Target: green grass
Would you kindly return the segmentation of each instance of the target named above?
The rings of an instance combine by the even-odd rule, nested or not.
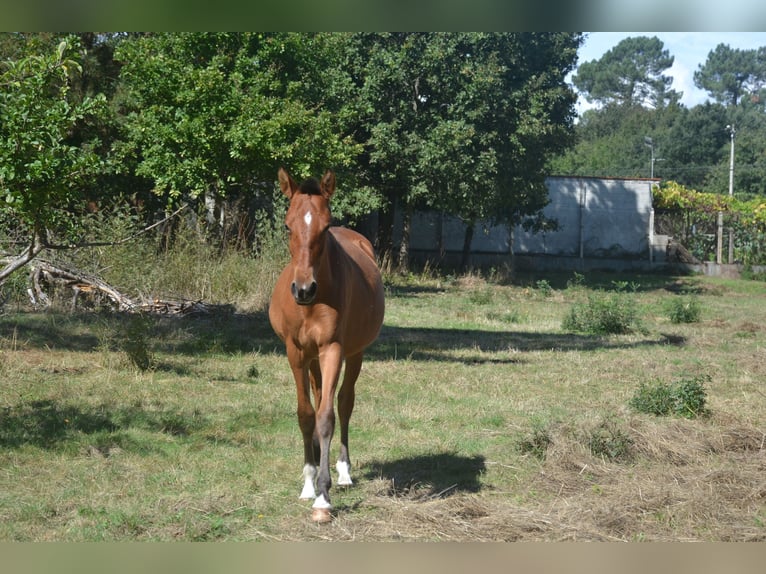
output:
[[[766,285],[748,281],[640,276],[618,278],[636,287],[619,295],[630,298],[644,330],[622,334],[567,333],[560,325],[572,308],[613,287],[615,276],[551,276],[529,278],[388,276],[386,317],[380,338],[369,350],[359,383],[351,429],[352,489],[332,489],[336,520],[321,529],[309,521],[310,504],[299,501],[302,448],[295,412],[295,389],[284,353],[262,309],[205,318],[132,318],[106,313],[10,312],[0,317],[0,539],[33,541],[180,540],[633,540],[756,540],[764,511],[763,500],[751,495],[762,470],[758,465],[766,416],[760,383],[766,375],[763,357],[766,327]],[[707,416],[691,420],[641,414],[630,406],[631,395],[644,383],[676,381],[688,375],[705,381]],[[692,324],[672,322],[665,311],[681,285],[701,303],[705,320]],[[150,362],[143,368],[130,358],[137,350]]]

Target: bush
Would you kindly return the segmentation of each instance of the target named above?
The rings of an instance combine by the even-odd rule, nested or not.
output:
[[[624,334],[643,331],[635,301],[631,295],[619,293],[600,293],[589,295],[587,303],[580,303],[574,304],[562,322],[562,329],[573,332],[582,332],[594,334]]]
[[[675,324],[686,323],[692,323],[699,322],[701,314],[701,306],[697,298],[693,297],[676,297],[670,301],[668,314],[671,322]]]
[[[657,382],[650,384],[642,383],[629,402],[630,406],[639,412],[661,416],[674,414],[686,418],[693,418],[707,414],[706,403],[706,391],[703,382],[709,382],[709,376],[701,376],[697,377],[687,377],[669,384],[662,382]]]

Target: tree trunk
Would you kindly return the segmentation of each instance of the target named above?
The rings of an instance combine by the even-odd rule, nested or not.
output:
[[[464,241],[461,262],[461,270],[466,271],[471,263],[471,247],[475,225],[473,221],[467,224],[464,237]]]
[[[400,271],[405,271],[409,269],[409,251],[411,227],[413,211],[412,207],[408,202],[404,207],[403,211],[402,232],[401,242],[399,248],[398,267]]]

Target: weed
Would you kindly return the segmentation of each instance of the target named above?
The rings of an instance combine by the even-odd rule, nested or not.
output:
[[[589,296],[587,303],[575,303],[562,321],[562,330],[573,332],[582,332],[594,334],[624,334],[644,331],[639,317],[637,304],[632,296],[620,292],[611,294],[603,293],[594,293]]]
[[[545,279],[541,279],[536,282],[536,288],[540,293],[545,298],[549,297],[552,293],[553,289],[549,281]]]
[[[572,289],[583,287],[585,284],[585,276],[577,272],[573,272],[573,277],[567,280],[567,288]]]
[[[477,305],[487,305],[491,303],[493,299],[493,294],[491,288],[486,288],[479,290],[472,290],[469,294],[468,298],[471,303]]]
[[[141,314],[137,314],[130,317],[127,323],[124,335],[121,342],[121,348],[125,353],[131,365],[142,371],[148,370],[154,365],[154,360],[150,351],[148,341],[152,323],[150,318]]]
[[[673,387],[673,411],[678,415],[687,418],[694,418],[707,413],[706,406],[706,392],[704,386],[704,382],[710,382],[710,376],[701,376],[681,379]]]
[[[635,294],[640,288],[640,283],[633,281],[619,281],[613,280],[612,284],[616,292],[625,292],[629,291]]]
[[[628,461],[632,459],[633,455],[633,441],[628,433],[613,418],[608,418],[603,420],[594,428],[588,433],[587,440],[590,451],[595,456],[603,457],[611,461]]]
[[[523,316],[518,310],[514,309],[513,310],[501,312],[488,312],[486,315],[487,319],[493,321],[497,321],[502,323],[515,324],[523,322]]]
[[[529,433],[520,438],[517,445],[520,453],[532,455],[541,461],[545,459],[547,450],[553,441],[547,424],[541,420],[535,419],[532,422],[532,427]]]
[[[659,381],[650,384],[642,383],[629,402],[630,406],[639,412],[660,416],[664,416],[672,414],[686,418],[693,418],[707,414],[706,403],[706,392],[704,383],[710,381],[710,377],[706,375],[694,377],[686,377],[669,384]]]
[[[659,381],[651,384],[641,383],[629,402],[630,406],[639,412],[661,416],[669,414],[672,407],[672,394],[670,386],[666,383]]]
[[[701,307],[697,297],[679,297],[671,299],[668,305],[668,312],[670,320],[674,324],[699,322],[701,314]]]

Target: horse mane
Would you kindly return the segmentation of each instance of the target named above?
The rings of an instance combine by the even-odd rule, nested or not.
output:
[[[320,184],[317,179],[312,177],[307,179],[300,184],[299,188],[299,192],[303,194],[310,195],[321,195]]]

